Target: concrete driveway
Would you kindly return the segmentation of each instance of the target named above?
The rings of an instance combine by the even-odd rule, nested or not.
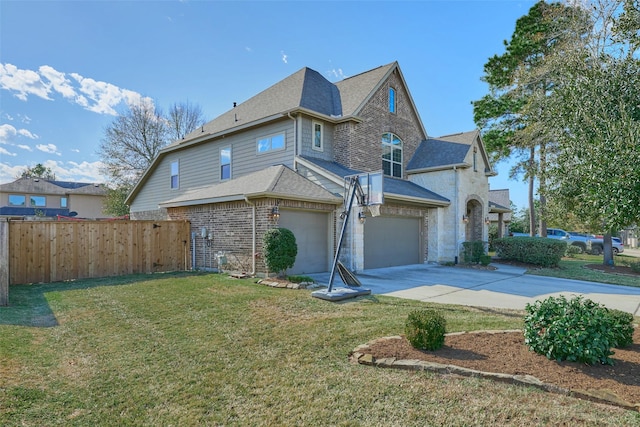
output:
[[[526,304],[552,296],[564,295],[569,298],[575,295],[581,295],[609,307],[640,315],[640,287],[637,288],[524,274],[526,270],[522,268],[499,264],[494,264],[498,270],[491,271],[470,269],[429,264],[414,265],[365,270],[356,275],[364,288],[370,289],[372,294],[385,295],[436,303],[465,305],[470,306],[524,310]],[[309,274],[319,284],[328,286],[330,273]],[[337,272],[334,281],[334,288],[344,286]]]

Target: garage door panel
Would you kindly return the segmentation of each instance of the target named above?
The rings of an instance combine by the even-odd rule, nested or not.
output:
[[[421,263],[421,247],[420,218],[398,217],[374,217],[366,219],[364,237],[364,261],[365,269],[378,268],[401,265],[405,265]]]
[[[296,239],[296,243],[298,247],[295,265],[286,271],[290,274],[306,274],[324,272],[328,270],[328,255],[329,237],[328,228],[329,222],[327,213],[290,210],[280,209],[279,227],[288,229],[292,231]]]

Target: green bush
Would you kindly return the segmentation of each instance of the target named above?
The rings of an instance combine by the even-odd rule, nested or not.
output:
[[[559,263],[566,251],[567,243],[564,241],[546,238],[528,237],[518,237],[497,238],[494,242],[497,257],[506,260],[512,260],[537,265],[544,267],[557,267]]]
[[[440,313],[435,310],[427,309],[429,310],[417,310],[410,312],[405,324],[405,334],[408,341],[417,349],[433,351],[441,348],[444,344],[446,328],[446,320]]]
[[[480,257],[485,254],[485,245],[483,241],[468,241],[463,243],[463,259],[465,263],[476,263],[476,264],[480,262]]]
[[[297,254],[297,246],[294,234],[289,230],[285,228],[275,228],[267,231],[263,238],[263,249],[265,262],[268,269],[279,274],[294,265]]]
[[[614,333],[615,345],[616,348],[622,348],[627,347],[633,344],[633,337],[634,329],[633,324],[634,318],[632,314],[616,309],[610,309],[609,314],[613,323],[612,329]]]
[[[585,363],[590,365],[598,363],[605,364],[614,364],[609,356],[613,354],[611,348],[616,346],[617,335],[614,326],[614,320],[609,311],[603,306],[588,299],[576,297],[568,301],[564,296],[552,297],[526,305],[527,314],[524,320],[524,330],[525,344],[532,350],[551,359]]]
[[[582,253],[582,249],[578,246],[574,245],[567,245],[566,251],[565,255],[568,257],[573,258],[575,257],[575,255]]]
[[[491,262],[492,261],[492,257],[489,255],[482,255],[480,258],[480,264],[484,266],[488,266]]]

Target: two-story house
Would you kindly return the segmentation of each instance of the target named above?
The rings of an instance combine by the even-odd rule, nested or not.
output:
[[[21,218],[55,218],[59,216],[89,218],[99,218],[110,217],[103,213],[104,201],[107,191],[105,186],[98,184],[51,180],[34,177],[24,177],[9,183],[0,185],[0,217]]]
[[[262,237],[270,227],[284,227],[293,231],[298,245],[298,256],[290,274],[329,271],[342,221],[345,176],[366,172],[383,171],[384,203],[373,214],[367,207],[355,207],[342,250],[343,263],[355,271],[379,267],[456,260],[463,240],[487,240],[488,179],[493,173],[478,131],[436,139],[427,135],[398,63],[393,62],[333,84],[313,69],[304,68],[226,112],[184,138],[163,148],[128,197],[132,219],[187,219],[192,223],[195,267],[215,267],[216,254],[223,251],[236,268],[260,274],[266,271],[261,255]],[[367,217],[364,222],[357,219],[361,212]]]

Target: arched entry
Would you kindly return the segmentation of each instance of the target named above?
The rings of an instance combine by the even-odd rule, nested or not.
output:
[[[479,241],[483,240],[483,208],[481,203],[475,199],[470,199],[466,205],[466,214],[465,241]]]

